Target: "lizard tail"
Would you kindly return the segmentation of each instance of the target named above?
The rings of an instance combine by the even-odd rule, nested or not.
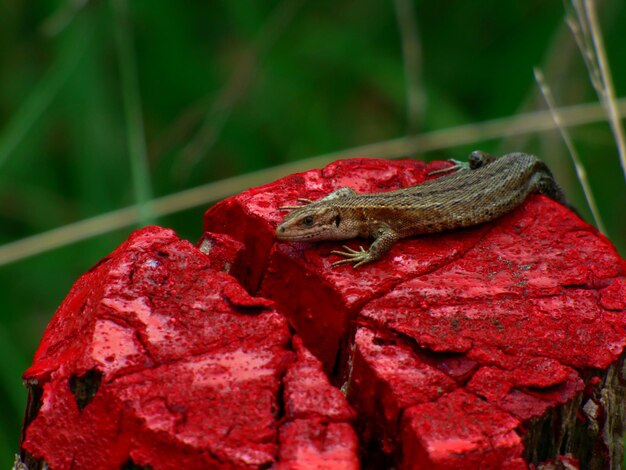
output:
[[[547,196],[566,207],[573,212],[580,218],[582,218],[578,211],[569,201],[561,187],[556,181],[550,170],[545,165],[542,171],[537,173],[538,179],[537,184],[537,188],[540,193]]]

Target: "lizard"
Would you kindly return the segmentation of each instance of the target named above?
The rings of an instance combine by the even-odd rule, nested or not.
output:
[[[299,197],[300,206],[286,206],[279,208],[291,210],[276,229],[276,238],[281,241],[312,241],[345,240],[361,237],[375,239],[367,251],[361,245],[357,251],[343,244],[344,251],[334,250],[330,252],[345,258],[335,262],[331,266],[353,263],[354,268],[380,259],[399,239],[416,235],[434,233],[481,224],[495,219],[509,212],[522,203],[530,193],[539,192],[572,209],[547,165],[534,155],[519,152],[509,153],[497,158],[490,154],[478,150],[471,153],[466,163],[452,160],[453,166],[429,174],[445,172],[449,174],[413,186],[387,192],[359,194],[349,187],[340,188],[316,201]]]

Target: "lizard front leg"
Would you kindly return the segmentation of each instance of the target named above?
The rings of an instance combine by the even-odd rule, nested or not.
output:
[[[356,196],[357,194],[352,188],[346,187],[342,187],[330,193],[318,201],[314,201],[310,199],[306,198],[297,198],[297,201],[304,205],[298,206],[282,206],[277,209],[281,210],[293,210],[298,209],[304,206],[312,203],[321,201],[325,201],[337,198],[351,196]]]
[[[355,263],[353,267],[356,268],[364,264],[372,262],[378,259],[391,249],[392,246],[398,241],[399,237],[397,233],[392,229],[388,227],[380,227],[377,232],[375,240],[367,251],[361,245],[357,251],[344,245],[344,251],[333,250],[331,253],[340,255],[345,257],[345,259],[332,263],[332,267],[349,263]]]
[[[281,210],[293,210],[298,209],[308,204],[310,204],[316,202],[312,200],[307,198],[297,198],[297,201],[303,204],[304,205],[296,206],[281,206],[277,209]]]

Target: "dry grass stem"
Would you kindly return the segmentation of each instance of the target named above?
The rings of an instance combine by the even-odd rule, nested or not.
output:
[[[587,68],[591,83],[606,111],[611,129],[616,143],[623,172],[626,180],[626,140],[617,107],[617,100],[605,48],[600,29],[593,0],[572,0],[572,8],[568,13],[566,21],[571,30]]]
[[[551,91],[544,78],[543,74],[540,69],[535,68],[534,71],[535,78],[538,84],[551,113],[555,125],[558,129],[573,161],[578,179],[584,192],[585,198],[591,211],[596,226],[602,233],[607,234],[601,217],[587,177],[586,171],[581,161],[570,136],[566,129],[558,112]]]

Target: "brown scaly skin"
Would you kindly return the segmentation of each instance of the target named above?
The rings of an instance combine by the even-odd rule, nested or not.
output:
[[[293,209],[276,229],[277,239],[284,241],[309,241],[346,240],[358,237],[375,238],[368,251],[363,248],[356,250],[344,246],[345,251],[332,251],[346,258],[336,262],[332,266],[353,262],[355,268],[378,259],[383,255],[401,238],[471,226],[494,220],[521,204],[530,193],[540,192],[569,207],[563,193],[546,165],[535,156],[523,153],[510,153],[498,158],[476,150],[470,156],[467,164],[458,163],[446,170],[461,169],[454,173],[410,187],[388,192],[359,194],[350,188],[341,188],[316,201],[301,199],[305,206],[290,206],[282,209]]]

